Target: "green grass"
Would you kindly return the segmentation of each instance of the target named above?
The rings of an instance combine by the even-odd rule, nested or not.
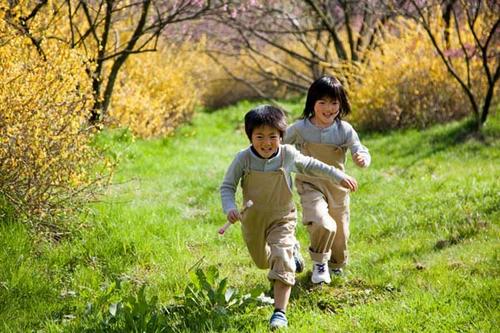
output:
[[[350,263],[344,278],[335,278],[330,286],[314,289],[309,282],[310,272],[300,274],[292,294],[288,317],[292,332],[490,332],[500,325],[499,237],[500,203],[500,121],[498,114],[490,117],[485,129],[486,142],[467,136],[468,122],[458,122],[422,130],[406,130],[383,134],[361,133],[362,142],[370,148],[373,161],[369,169],[361,170],[348,163],[348,172],[357,178],[361,189],[351,197]],[[255,288],[267,290],[266,272],[253,267],[237,226],[231,227],[223,238],[217,235],[217,229],[226,221],[220,207],[218,187],[229,164],[236,153],[248,144],[242,125],[243,114],[254,105],[247,102],[212,113],[199,113],[191,124],[185,125],[172,137],[150,141],[132,140],[125,130],[102,133],[99,141],[120,156],[121,162],[111,186],[89,216],[82,216],[83,227],[58,243],[47,242],[39,236],[33,236],[22,226],[10,220],[0,224],[0,331],[12,332],[41,331],[53,332],[82,330],[93,327],[86,314],[89,304],[104,307],[133,295],[145,284],[147,297],[157,296],[162,305],[175,304],[183,294],[194,267],[217,266],[221,277],[228,277],[228,284],[245,293]],[[268,306],[242,313],[222,326],[212,325],[212,331],[267,332],[267,320],[273,308]],[[305,227],[298,225],[297,235],[304,249],[308,247]],[[300,111],[300,104],[285,104],[295,117]]]

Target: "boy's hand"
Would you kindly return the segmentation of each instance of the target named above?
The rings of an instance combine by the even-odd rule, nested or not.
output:
[[[241,220],[241,216],[239,212],[235,209],[231,210],[227,213],[227,220],[232,223],[234,224],[236,221]]]
[[[346,178],[340,182],[340,185],[354,192],[357,190],[358,186],[357,182],[353,177],[347,176],[347,178]]]
[[[366,161],[363,155],[359,153],[355,153],[352,157],[355,164],[360,167],[365,167],[366,165]]]

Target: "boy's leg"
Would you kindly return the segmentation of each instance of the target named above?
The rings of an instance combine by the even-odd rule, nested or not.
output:
[[[259,269],[269,269],[270,249],[266,241],[266,226],[265,221],[254,214],[249,210],[246,217],[242,223],[242,235],[248,250],[254,262]]]
[[[271,329],[275,329],[285,327],[287,327],[288,323],[286,316],[286,310],[291,291],[291,286],[284,283],[278,280],[276,280],[274,284],[274,289],[275,309],[273,314],[270,319],[270,325]]]
[[[277,279],[274,283],[274,291],[275,309],[280,310],[286,311],[291,291],[292,286],[284,283],[278,280]]]
[[[267,241],[271,250],[269,278],[274,281],[274,291],[275,309],[273,314],[270,319],[270,325],[271,329],[287,327],[288,323],[285,312],[288,304],[292,286],[295,282],[295,275],[296,265],[293,253],[296,246],[295,230],[296,222],[296,213],[294,211],[286,216],[272,223],[268,230]]]
[[[268,228],[266,240],[270,248],[270,253],[269,264],[270,270],[268,276],[269,280],[278,280],[291,286],[295,284],[295,271],[296,267],[293,255],[295,245],[296,245],[295,231],[296,223],[296,213],[294,209],[284,217],[280,217],[272,222]]]

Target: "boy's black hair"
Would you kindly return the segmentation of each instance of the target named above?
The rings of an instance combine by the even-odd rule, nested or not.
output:
[[[245,131],[250,141],[251,141],[252,134],[255,128],[266,125],[275,128],[279,131],[281,139],[286,131],[287,126],[286,117],[284,112],[280,108],[270,105],[261,105],[252,109],[246,114],[244,119],[245,127]]]
[[[350,113],[351,109],[347,92],[342,85],[339,80],[332,76],[322,76],[312,83],[308,90],[305,107],[302,116],[303,119],[307,119],[314,115],[314,106],[317,100],[319,100],[328,97],[333,100],[338,100],[340,104],[340,110],[337,119],[340,119],[344,116]]]

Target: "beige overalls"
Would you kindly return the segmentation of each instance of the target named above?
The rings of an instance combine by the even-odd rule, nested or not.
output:
[[[347,243],[349,235],[349,190],[327,178],[314,177],[301,174],[297,174],[296,179],[297,190],[300,195],[303,212],[303,224],[307,226],[310,237],[310,254],[313,261],[324,262],[329,261],[329,267],[334,268],[341,268],[347,263],[348,257]],[[346,158],[346,149],[332,144],[307,143],[299,135],[301,152],[305,155],[313,157],[325,163],[344,171],[344,166]]]
[[[269,280],[279,280],[288,285],[295,285],[295,263],[293,257],[293,248],[295,243],[296,211],[293,201],[292,194],[286,180],[286,174],[283,168],[284,150],[282,150],[281,167],[278,171],[263,172],[250,169],[250,159],[249,157],[242,181],[243,198],[245,202],[252,200],[254,204],[242,214],[242,234],[250,254],[257,267],[264,269],[270,268],[268,275]]]

